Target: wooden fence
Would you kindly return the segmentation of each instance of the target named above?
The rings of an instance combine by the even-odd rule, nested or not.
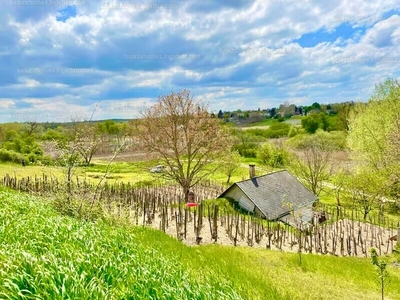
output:
[[[100,201],[110,214],[129,220],[132,224],[149,226],[163,231],[189,244],[212,243],[230,244],[236,246],[249,246],[283,250],[336,255],[343,256],[368,256],[371,247],[377,248],[379,254],[387,254],[392,253],[396,242],[393,237],[397,234],[396,229],[400,224],[391,223],[386,218],[368,219],[369,223],[361,222],[361,213],[355,210],[318,205],[317,210],[323,211],[327,217],[327,221],[320,224],[316,221],[314,226],[305,230],[298,230],[286,224],[260,219],[252,215],[240,213],[228,205],[204,200],[217,198],[225,188],[210,182],[204,182],[193,188],[194,201],[200,205],[193,207],[187,207],[184,202],[184,195],[182,189],[176,185],[167,185],[136,187],[129,183],[103,183],[98,189],[96,201]],[[53,195],[65,190],[65,183],[60,183],[56,178],[50,178],[45,175],[18,179],[7,174],[0,183],[5,186],[22,192],[26,192],[37,195]],[[77,179],[72,184],[72,191],[78,193],[80,197],[93,197],[96,188],[95,184],[88,182],[82,182]]]

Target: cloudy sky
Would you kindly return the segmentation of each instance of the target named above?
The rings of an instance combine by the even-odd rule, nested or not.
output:
[[[211,110],[262,109],[276,106],[287,101],[299,105],[308,105],[316,101],[322,103],[367,100],[376,84],[389,77],[400,78],[400,12],[398,0],[355,1],[301,0],[206,0],[142,1],[40,0],[0,0],[0,122],[45,121],[67,121],[71,118],[88,118],[99,102],[94,119],[135,117],[140,109],[156,100],[158,96],[189,89],[195,98],[209,102]]]

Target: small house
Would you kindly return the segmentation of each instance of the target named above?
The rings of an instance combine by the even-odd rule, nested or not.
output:
[[[314,215],[313,210],[313,205],[319,199],[294,176],[286,170],[274,172],[260,176],[255,176],[255,166],[250,164],[250,178],[233,184],[218,197],[221,198],[230,198],[238,202],[239,206],[245,210],[268,220],[279,220],[289,224],[295,227],[303,227],[312,223]]]

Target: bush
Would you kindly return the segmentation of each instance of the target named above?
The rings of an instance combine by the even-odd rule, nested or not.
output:
[[[260,147],[256,144],[241,144],[239,145],[234,145],[232,150],[234,151],[238,151],[239,153],[242,157],[251,158],[256,158],[257,156],[257,149]]]
[[[4,162],[8,162],[21,163],[21,162],[23,159],[28,160],[23,154],[15,152],[15,151],[4,149],[0,149],[0,161]]]
[[[292,126],[289,131],[288,136],[290,138],[296,136],[296,135],[305,133],[304,129],[300,127]]]
[[[270,143],[266,143],[262,145],[262,146],[258,151],[258,156],[257,157],[261,160],[263,164],[276,168],[285,166],[288,162],[289,156],[288,152],[283,148],[279,148],[274,145]]]
[[[347,148],[346,137],[346,133],[339,131],[326,132],[322,130],[318,130],[315,134],[299,134],[293,137],[286,141],[287,144],[293,148],[298,149],[305,149],[315,142],[317,142],[322,145],[329,147],[333,150],[343,150]]]
[[[279,123],[271,125],[267,131],[267,137],[270,138],[277,138],[284,137],[288,136],[288,134],[292,126],[290,124],[284,123]]]

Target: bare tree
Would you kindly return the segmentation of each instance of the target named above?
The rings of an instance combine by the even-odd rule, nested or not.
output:
[[[93,156],[99,149],[103,143],[101,134],[99,132],[96,124],[88,122],[83,122],[81,123],[76,123],[73,125],[77,127],[75,131],[75,136],[73,141],[76,145],[77,150],[84,160],[86,166],[89,165]]]
[[[31,121],[27,123],[27,126],[25,130],[27,136],[30,136],[39,131],[39,130],[41,126],[38,122],[35,121]]]
[[[57,153],[57,160],[60,165],[65,168],[65,172],[67,187],[67,192],[69,198],[72,193],[71,187],[72,183],[72,179],[74,174],[78,167],[81,161],[80,156],[75,143],[70,143],[66,141],[57,141],[56,144],[55,149]]]
[[[55,141],[56,145],[55,147],[58,155],[58,162],[65,168],[68,198],[71,194],[72,178],[79,165],[82,163],[82,157],[87,165],[89,164],[93,155],[97,150],[100,145],[101,140],[99,135],[96,134],[97,127],[91,124],[90,123],[100,103],[99,101],[95,107],[89,120],[85,122],[81,122],[78,117],[71,117],[72,126],[65,132],[67,139],[60,141]]]
[[[309,145],[299,154],[295,155],[292,164],[293,170],[298,177],[303,180],[315,195],[319,195],[323,188],[324,181],[326,181],[331,177],[332,173],[332,167],[330,159],[332,152],[331,147],[323,144],[316,141],[314,141]]]
[[[180,184],[186,196],[185,200],[187,201],[190,188],[215,171],[219,166],[214,160],[221,158],[231,146],[230,136],[228,132],[222,125],[220,120],[212,117],[208,111],[208,106],[200,101],[195,101],[188,90],[184,90],[178,93],[171,93],[170,95],[160,96],[155,104],[141,113],[141,118],[136,122],[135,131],[143,150],[149,153],[156,154],[167,167],[164,173],[165,177],[174,180]]]

